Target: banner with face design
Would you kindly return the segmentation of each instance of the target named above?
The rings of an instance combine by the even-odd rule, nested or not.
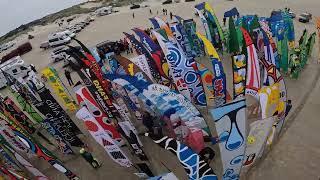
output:
[[[219,144],[223,168],[223,179],[240,179],[240,171],[242,166],[242,162],[245,154],[246,140],[246,102],[244,98],[240,98],[239,100],[235,100],[229,103],[217,108],[209,110],[215,122],[217,133],[221,142]]]
[[[93,98],[88,90],[84,87],[80,87],[76,92],[75,90],[77,100],[79,104],[79,105],[86,106],[86,107],[89,111],[91,113],[92,117],[94,117],[99,124],[115,141],[115,142],[120,143],[122,142],[121,136],[117,131],[114,125],[113,124],[112,120],[108,118],[104,112],[100,109],[97,103]]]

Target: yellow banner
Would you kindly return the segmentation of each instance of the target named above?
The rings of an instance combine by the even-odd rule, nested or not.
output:
[[[64,88],[61,84],[59,80],[52,70],[49,68],[47,68],[42,71],[42,72],[44,75],[49,81],[51,85],[55,91],[59,96],[63,102],[64,104],[68,109],[68,110],[75,111],[77,109],[76,105],[73,101],[71,97],[67,95]]]
[[[220,61],[219,55],[218,54],[216,50],[212,44],[206,37],[202,35],[198,32],[196,33],[198,37],[202,40],[207,50],[208,55],[214,58],[216,58]]]

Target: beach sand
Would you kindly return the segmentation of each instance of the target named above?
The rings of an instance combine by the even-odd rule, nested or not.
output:
[[[99,17],[76,36],[89,47],[106,40],[118,40],[124,37],[123,32],[133,33],[130,29],[137,27],[151,27],[148,17],[156,16],[159,11],[159,16],[170,22],[170,16],[162,16],[162,8],[168,9],[168,15],[170,11],[186,19],[192,18],[196,19],[198,31],[203,32],[203,28],[198,18],[194,14],[193,6],[201,1],[172,4],[163,6],[160,1],[151,0],[143,3],[149,5],[150,7],[130,10],[128,6],[117,8],[119,12],[111,15]],[[91,148],[94,154],[102,163],[102,167],[97,170],[92,169],[89,164],[80,157],[76,156],[64,157],[54,148],[49,146],[49,149],[55,152],[65,163],[67,167],[84,180],[109,179],[116,180],[123,179],[139,179],[133,173],[138,171],[134,168],[123,168],[113,162],[99,145],[89,135],[82,124],[74,117],[74,113],[69,112],[75,122],[85,134],[84,138]],[[273,0],[243,0],[237,1],[213,0],[208,2],[212,5],[221,23],[224,12],[234,7],[238,8],[240,14],[256,14],[260,16],[270,16],[271,10],[289,7],[297,14],[308,11],[315,16],[320,16],[318,9],[320,6],[319,0],[289,0],[285,1]],[[16,39],[17,45],[27,41],[31,42],[34,50],[22,56],[26,63],[30,64],[34,64],[39,71],[48,66],[52,66],[56,68],[61,76],[62,80],[66,81],[62,68],[63,62],[53,64],[50,55],[51,50],[43,50],[39,48],[41,42],[46,41],[49,33],[56,32],[59,28],[57,24],[50,24],[45,26],[37,27],[30,34],[34,35],[34,39],[28,41],[26,36],[21,36]],[[160,148],[152,142],[149,138],[141,137],[144,145],[144,150],[150,159],[151,164],[150,167],[155,175],[170,171],[174,172],[179,179],[187,179],[186,173],[175,157],[169,152]],[[297,103],[302,101],[302,94],[307,93],[306,87],[312,86],[311,81],[305,77],[303,77],[297,81],[293,81],[286,77],[288,89],[288,97]],[[33,158],[33,164],[52,179],[57,180],[66,179],[64,175],[48,165],[46,162]],[[306,24],[300,23],[294,19],[296,30],[296,39],[297,41],[305,27],[311,32],[315,31],[314,22]],[[231,61],[227,56],[222,58],[228,80],[228,88],[231,93],[232,88]],[[221,178],[222,169],[217,146],[210,146],[216,151],[217,155],[214,161],[210,165]],[[312,59],[307,63],[312,64],[313,68],[317,66],[316,61],[317,48],[315,48]],[[135,163],[137,159],[132,157],[126,148],[122,148]],[[213,122],[209,117],[207,120],[208,124],[212,127]],[[78,20],[87,17],[87,15],[78,15]],[[306,73],[316,72],[316,70],[308,72],[303,72],[301,76],[307,76]],[[205,117],[208,117],[206,110],[203,110]],[[74,72],[72,74],[73,78],[78,79]],[[5,89],[0,93],[9,94]],[[151,7],[153,14],[153,15],[148,14]],[[303,87],[298,86],[298,83],[304,84]],[[314,78],[314,74],[310,74],[310,78]],[[132,13],[136,15],[132,19]],[[5,55],[4,51],[0,56]],[[307,69],[312,68],[307,65]],[[261,178],[266,176],[258,176]],[[93,7],[91,2],[90,7]]]

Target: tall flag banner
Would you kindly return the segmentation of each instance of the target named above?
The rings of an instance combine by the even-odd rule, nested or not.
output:
[[[273,42],[272,37],[271,35],[270,39],[271,38],[270,40],[269,37],[268,33],[263,30],[262,31],[263,35],[264,47],[264,59],[265,59],[271,63],[275,65],[276,65],[275,58],[272,45],[270,41],[271,39]]]
[[[10,151],[14,156],[17,161],[24,167],[38,180],[49,180],[49,178],[36,168],[29,162],[25,159],[17,152],[8,146],[6,145],[3,146]]]
[[[87,109],[86,107],[82,107],[76,114],[77,118],[83,121],[87,129],[92,136],[105,150],[112,160],[116,162],[118,164],[124,167],[131,167],[132,165],[131,161],[130,161],[109,135],[101,126],[91,114]]]
[[[160,74],[157,68],[157,66],[154,60],[148,51],[134,36],[124,32],[124,33],[126,36],[130,41],[132,45],[135,49],[138,54],[140,55],[144,54],[146,57],[153,77],[158,83],[161,79]]]
[[[88,109],[88,110],[99,124],[112,138],[115,142],[120,143],[122,142],[121,136],[117,130],[116,129],[113,123],[106,115],[103,111],[101,111],[97,103],[86,88],[84,87],[82,87],[75,91],[78,103],[80,104],[78,105],[85,105]]]
[[[90,76],[91,80],[96,88],[97,88],[100,95],[106,102],[108,107],[112,112],[113,114],[117,115],[117,111],[113,106],[112,101],[108,96],[110,86],[108,82],[103,78],[103,74],[101,69],[94,58],[91,53],[88,49],[83,43],[76,39],[73,39],[81,46],[85,53],[85,58],[81,58],[81,59],[86,66],[85,67],[90,69],[88,75]]]
[[[233,17],[229,17],[229,32],[228,45],[228,49],[230,53],[234,55],[240,53],[239,40],[238,42],[237,32],[235,26]]]
[[[316,33],[314,33],[316,32],[312,33],[308,39],[306,46],[307,50],[306,49],[308,57],[310,57],[312,54],[315,42],[316,37]]]
[[[198,71],[200,75],[202,80],[203,86],[206,96],[206,101],[208,106],[213,106],[215,105],[214,100],[214,88],[212,83],[213,77],[214,79],[214,74],[206,67],[203,64],[197,63]]]
[[[287,92],[285,83],[283,77],[273,64],[270,63],[265,60],[260,60],[261,64],[262,63],[266,70],[267,74],[267,80],[268,84],[266,85],[271,85],[278,84],[279,90],[279,100],[277,110],[277,115],[278,119],[272,127],[272,132],[268,139],[268,144],[271,145],[273,141],[273,140],[276,136],[276,134],[279,135],[281,131],[284,124],[285,118],[286,107],[287,97]]]
[[[247,141],[244,159],[243,162],[243,166],[245,167],[249,167],[253,165],[262,155],[265,148],[265,143],[266,145],[267,138],[271,130],[271,128],[275,120],[275,118],[274,117],[270,117],[262,120],[258,120],[250,124],[250,129]]]
[[[201,10],[200,8],[199,10],[197,5],[195,8],[195,9],[199,15],[201,21],[205,32],[206,36],[209,41],[213,43],[213,41],[210,31],[209,26],[207,20]]]
[[[107,114],[109,118],[114,118],[113,112],[114,113],[115,112],[110,103],[112,104],[112,101],[110,100],[106,90],[103,89],[98,79],[89,67],[86,66],[84,62],[86,62],[86,58],[79,50],[75,48],[70,46],[70,50],[66,52],[77,60],[76,62],[72,61],[69,61],[71,66],[78,74],[82,80],[84,85],[86,86],[91,93],[94,98],[95,99],[96,99],[100,106],[103,111]]]
[[[193,56],[196,57],[202,57],[205,55],[204,46],[202,42],[198,37],[196,34],[196,24],[193,19],[183,20],[183,26],[186,32],[187,36],[188,39],[191,46]]]
[[[245,96],[246,82],[246,72],[247,64],[245,55],[241,54],[242,55],[237,55],[232,57],[233,67],[233,91],[234,99],[236,99],[240,97],[244,97]]]
[[[151,79],[153,83],[154,82],[156,81],[154,80],[150,70],[150,68],[147,62],[147,60],[145,56],[146,55],[139,55],[139,56],[131,58],[130,59],[133,63],[139,67],[142,71],[143,72],[150,78],[150,81]]]
[[[245,154],[246,140],[246,102],[243,96],[243,98],[234,101],[217,108],[209,110],[215,122],[216,128],[218,135],[219,139],[224,141],[219,143],[219,147],[223,166],[223,180],[234,179],[240,179],[240,171],[242,166],[242,162]]]
[[[127,140],[134,152],[136,156],[137,156],[141,159],[140,160],[146,161],[144,160],[148,160],[147,156],[145,154],[142,149],[142,145],[143,146],[140,139],[139,138],[138,133],[134,126],[133,126],[131,122],[127,121],[123,121],[125,122],[119,122],[120,132],[122,132],[122,135],[126,137]]]
[[[182,165],[187,173],[190,180],[206,180],[204,179],[216,180],[218,179],[216,175],[209,165],[202,157],[197,154],[191,149],[185,145],[176,140],[173,139],[166,136],[162,137],[154,137],[150,136],[156,144],[157,144],[161,147],[171,152],[175,155],[176,155],[179,161]]]
[[[0,122],[0,132],[1,136],[5,139],[6,142],[16,150],[18,150],[20,152],[24,152],[29,154],[29,151],[26,145],[23,144],[19,139],[12,131],[7,125],[7,123],[1,117]]]
[[[24,99],[17,91],[12,90],[11,92],[12,94],[16,99],[20,106],[21,108],[22,106],[23,111],[27,112],[31,118],[35,121],[39,123],[41,123],[43,120],[42,116],[33,108],[32,104],[31,104]]]
[[[246,91],[245,93],[254,97],[258,100],[259,98],[258,92],[260,88],[261,84],[261,81],[259,62],[256,49],[251,38],[249,34],[243,27],[240,28],[243,34],[245,42],[246,42],[247,50],[247,55],[248,53],[247,60],[247,72],[246,87]]]
[[[126,72],[126,74],[133,76],[135,76],[139,78],[143,78],[146,81],[153,82],[138,66],[131,61],[125,57],[118,55],[120,56],[116,55],[115,58],[119,64],[123,67]]]
[[[16,162],[3,147],[3,146],[1,147],[0,145],[0,152],[1,156],[0,154],[1,160],[5,165],[7,167],[11,169],[15,169],[17,171],[22,171],[21,167],[16,163]],[[3,143],[4,143],[5,139],[2,137],[0,137],[0,138],[2,142]]]
[[[222,41],[224,41],[225,40],[223,31],[222,30],[222,29],[217,17],[216,17],[215,13],[213,9],[208,2],[205,2],[204,9],[207,11],[208,19],[214,22],[214,23],[217,27],[221,42]]]
[[[63,137],[55,127],[51,125],[51,123],[47,120],[45,120],[41,123],[44,128],[54,137],[58,147],[59,147],[60,151],[64,154],[74,154],[72,149],[70,147],[65,141],[63,138]]]
[[[59,77],[56,76],[55,69],[51,67],[46,67],[42,72],[44,76],[48,79],[51,85],[62,101],[67,108],[67,109],[71,111],[75,111],[77,107],[76,106],[73,101],[71,97],[67,94],[65,89],[61,83]]]
[[[119,86],[115,83],[111,82],[112,86],[112,95],[115,100],[117,104],[114,104],[114,105],[117,109],[120,114],[122,120],[127,121],[131,121],[131,115],[123,97],[120,95],[123,94],[127,95],[124,89]],[[131,101],[130,103],[132,103]]]
[[[207,52],[210,57],[211,63],[212,61],[214,77],[212,81],[213,81],[214,92],[215,102],[215,106],[219,107],[220,106],[226,103],[227,99],[226,81],[226,77],[224,71],[222,63],[217,52],[211,42],[202,35],[199,33],[197,33],[198,37],[202,40],[207,50]]]
[[[160,34],[154,31],[152,31],[153,34],[157,39],[166,57],[169,66],[171,71],[170,72],[179,92],[189,99],[191,100],[191,95],[189,90],[188,89],[187,83],[185,78],[182,74],[184,70],[186,67],[184,63],[182,61],[183,56],[179,50],[173,43],[168,40],[167,40]],[[183,66],[185,67],[180,67]]]
[[[162,83],[169,83],[170,79],[168,78],[169,76],[169,69],[168,64],[165,59],[165,57],[159,45],[155,43],[151,37],[142,30],[137,28],[135,28],[131,30],[133,30],[139,38],[141,43],[148,49],[151,54],[151,55],[157,66],[157,68],[161,76],[162,81],[166,81]]]
[[[204,91],[200,75],[198,72],[198,68],[192,54],[192,51],[187,38],[185,37],[187,36],[183,27],[180,23],[175,23],[170,26],[173,33],[178,43],[183,50],[184,51],[183,53],[180,49],[181,54],[185,53],[186,60],[183,63],[188,67],[188,71],[186,76],[189,80],[191,76],[192,77],[193,80],[191,84],[187,82],[191,82],[190,81],[186,81],[193,98],[195,104],[202,106],[206,106],[207,105]],[[193,77],[192,76],[197,76],[195,78]]]
[[[164,30],[170,41],[174,40],[174,36],[170,28],[166,22],[162,19],[159,17],[154,17],[154,18],[157,22],[159,25],[160,29]]]
[[[33,125],[33,124],[30,120],[9,97],[5,97],[1,103],[0,101],[0,106],[1,112],[8,118],[16,124],[22,128],[30,134],[33,134],[36,130]]]
[[[11,129],[12,133],[14,133],[17,138],[30,150],[31,150],[32,153],[41,158],[45,160],[52,166],[59,171],[63,173],[70,179],[76,179],[78,178],[75,174],[65,167],[64,166],[52,153],[39,144],[34,143],[30,138],[25,136],[12,126],[8,124],[2,120],[3,121],[0,121],[2,127],[7,127],[7,129]]]
[[[37,109],[43,114],[47,117],[46,118],[51,124],[53,126],[60,132],[63,137],[63,139],[69,143],[71,144],[69,145],[81,147],[83,143],[76,135],[80,133],[81,133],[77,126],[74,123],[58,103],[51,94],[49,90],[45,88],[42,88],[37,91],[42,100],[42,101],[36,104],[34,104]]]

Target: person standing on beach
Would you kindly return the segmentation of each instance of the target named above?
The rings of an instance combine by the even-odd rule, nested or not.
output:
[[[72,80],[70,71],[66,69],[65,72],[65,76],[67,79],[70,86],[74,85],[73,81]]]
[[[133,20],[135,18],[135,14],[133,12],[132,17],[133,15]]]
[[[152,11],[153,10],[149,9],[150,14],[152,15]]]
[[[161,10],[163,11],[163,15],[165,15],[165,9]]]
[[[170,17],[171,21],[173,19],[173,15],[171,11],[170,13]]]

